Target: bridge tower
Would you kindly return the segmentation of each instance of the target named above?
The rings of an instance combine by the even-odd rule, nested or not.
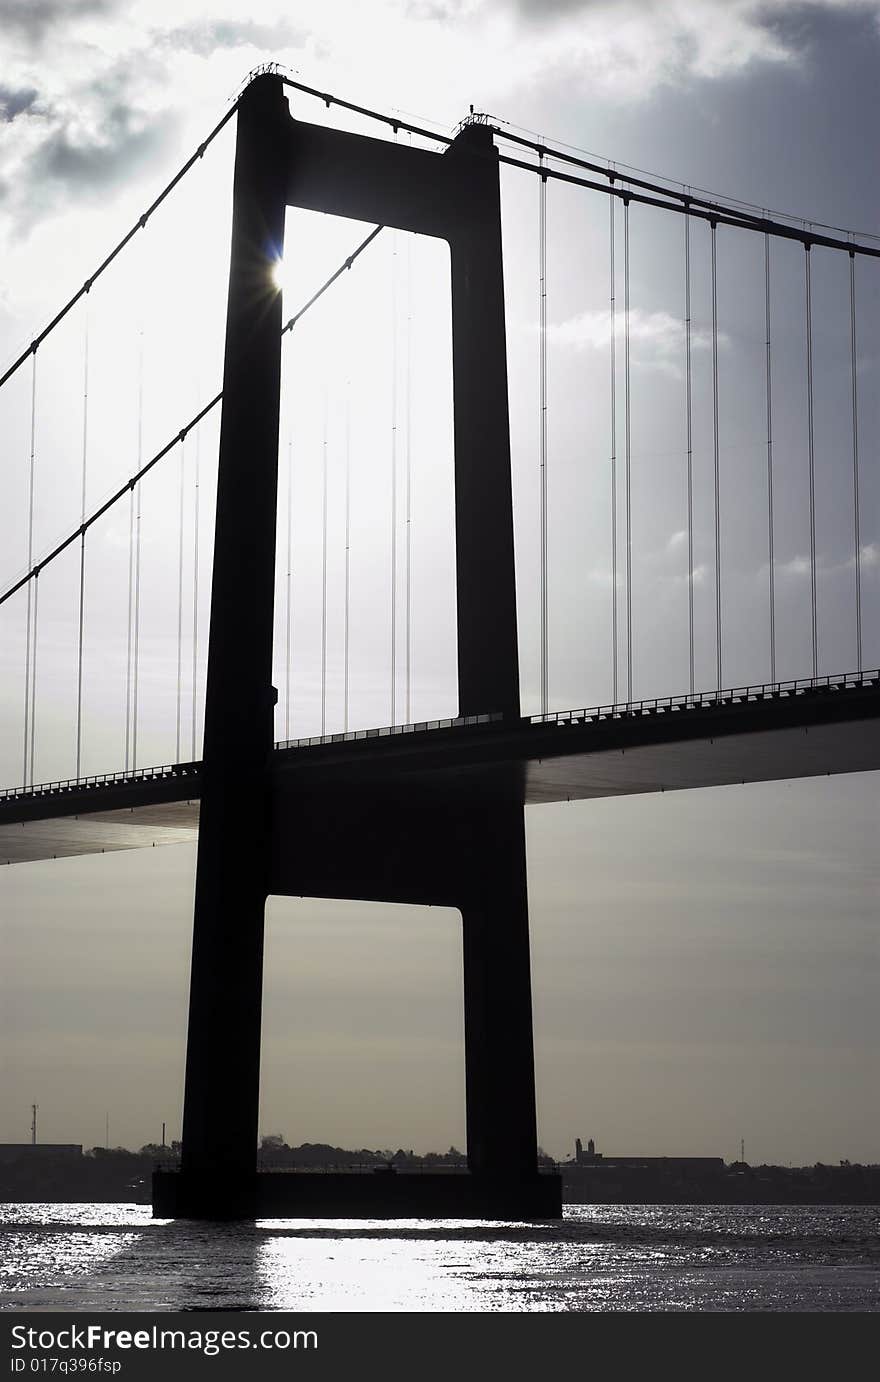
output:
[[[271,685],[281,344],[281,301],[272,279],[272,265],[283,252],[285,209],[292,205],[444,238],[451,257],[459,713],[519,717],[519,683],[498,161],[488,128],[466,126],[443,155],[309,124],[291,118],[281,78],[265,74],[248,86],[239,106],[204,741],[204,768],[197,868],[181,1172],[154,1178],[154,1213],[178,1216],[233,1217],[264,1213],[358,1213],[352,1194],[361,1194],[361,1213],[550,1216],[561,1214],[558,1178],[538,1177],[524,820],[519,769],[450,779],[430,789],[372,772],[341,794],[317,772],[315,786],[288,788],[272,770],[274,692]],[[270,893],[450,905],[462,918],[468,1159],[468,1177],[394,1177],[378,1190],[372,1179],[322,1177],[321,1203],[302,1178],[256,1175],[265,901]]]

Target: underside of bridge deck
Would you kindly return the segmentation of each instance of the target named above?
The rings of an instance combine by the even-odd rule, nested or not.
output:
[[[880,770],[880,688],[874,683],[841,693],[743,702],[730,701],[695,709],[638,712],[599,719],[576,715],[548,723],[515,722],[419,729],[368,738],[334,739],[275,751],[274,776],[279,803],[320,797],[329,811],[334,797],[396,801],[403,807],[432,798],[438,806],[453,788],[528,805],[875,770]],[[188,764],[137,778],[97,785],[89,782],[7,798],[0,806],[0,863],[23,862],[196,840],[198,832],[199,765]]]

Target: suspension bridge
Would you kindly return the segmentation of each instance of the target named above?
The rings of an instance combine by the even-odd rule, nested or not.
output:
[[[472,114],[453,137],[322,94],[273,70],[257,73],[204,142],[100,266],[0,376],[22,462],[24,564],[2,584],[4,763],[8,785],[0,795],[0,859],[10,863],[199,839],[181,1172],[156,1174],[155,1212],[216,1217],[264,1212],[559,1214],[559,1181],[537,1174],[524,818],[525,805],[880,768],[880,623],[877,537],[877,242],[613,168]],[[469,1177],[381,1185],[256,1174],[264,900],[273,893],[456,906],[462,914]],[[149,449],[144,326],[136,333],[122,406],[117,336],[100,337],[94,299],[233,129],[235,146],[223,385],[184,407],[179,353],[158,396],[165,434]],[[289,318],[278,285],[289,208],[364,223],[365,232]],[[423,298],[428,336],[419,337],[414,244],[447,245],[448,259],[431,258]],[[317,99],[344,124],[307,124],[298,106]],[[102,360],[114,405],[95,421]],[[554,267],[572,243],[589,276]],[[40,500],[48,505],[57,539],[40,542]],[[369,270],[382,242],[391,247],[376,288]],[[183,314],[191,291],[177,285],[170,306]],[[323,342],[305,331],[333,311]],[[160,506],[148,507],[149,487],[164,480]],[[145,767],[145,742],[167,748]],[[67,330],[61,362],[45,359]],[[289,231],[285,273],[299,250]],[[662,305],[672,281],[678,308]]]

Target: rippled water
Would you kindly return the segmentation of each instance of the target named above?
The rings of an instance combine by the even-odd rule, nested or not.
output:
[[[128,1204],[0,1205],[0,1308],[7,1310],[129,1310],[152,1311],[236,1310],[395,1311],[874,1311],[880,1308],[880,1212],[875,1207],[799,1206],[566,1206],[563,1223],[505,1224],[456,1221],[271,1220],[229,1225],[151,1220],[148,1206]]]

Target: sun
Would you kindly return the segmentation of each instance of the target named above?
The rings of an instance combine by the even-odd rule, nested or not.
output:
[[[293,285],[291,267],[289,261],[285,261],[284,257],[278,257],[274,262],[270,270],[270,277],[274,289],[282,294],[282,297],[289,297]]]

